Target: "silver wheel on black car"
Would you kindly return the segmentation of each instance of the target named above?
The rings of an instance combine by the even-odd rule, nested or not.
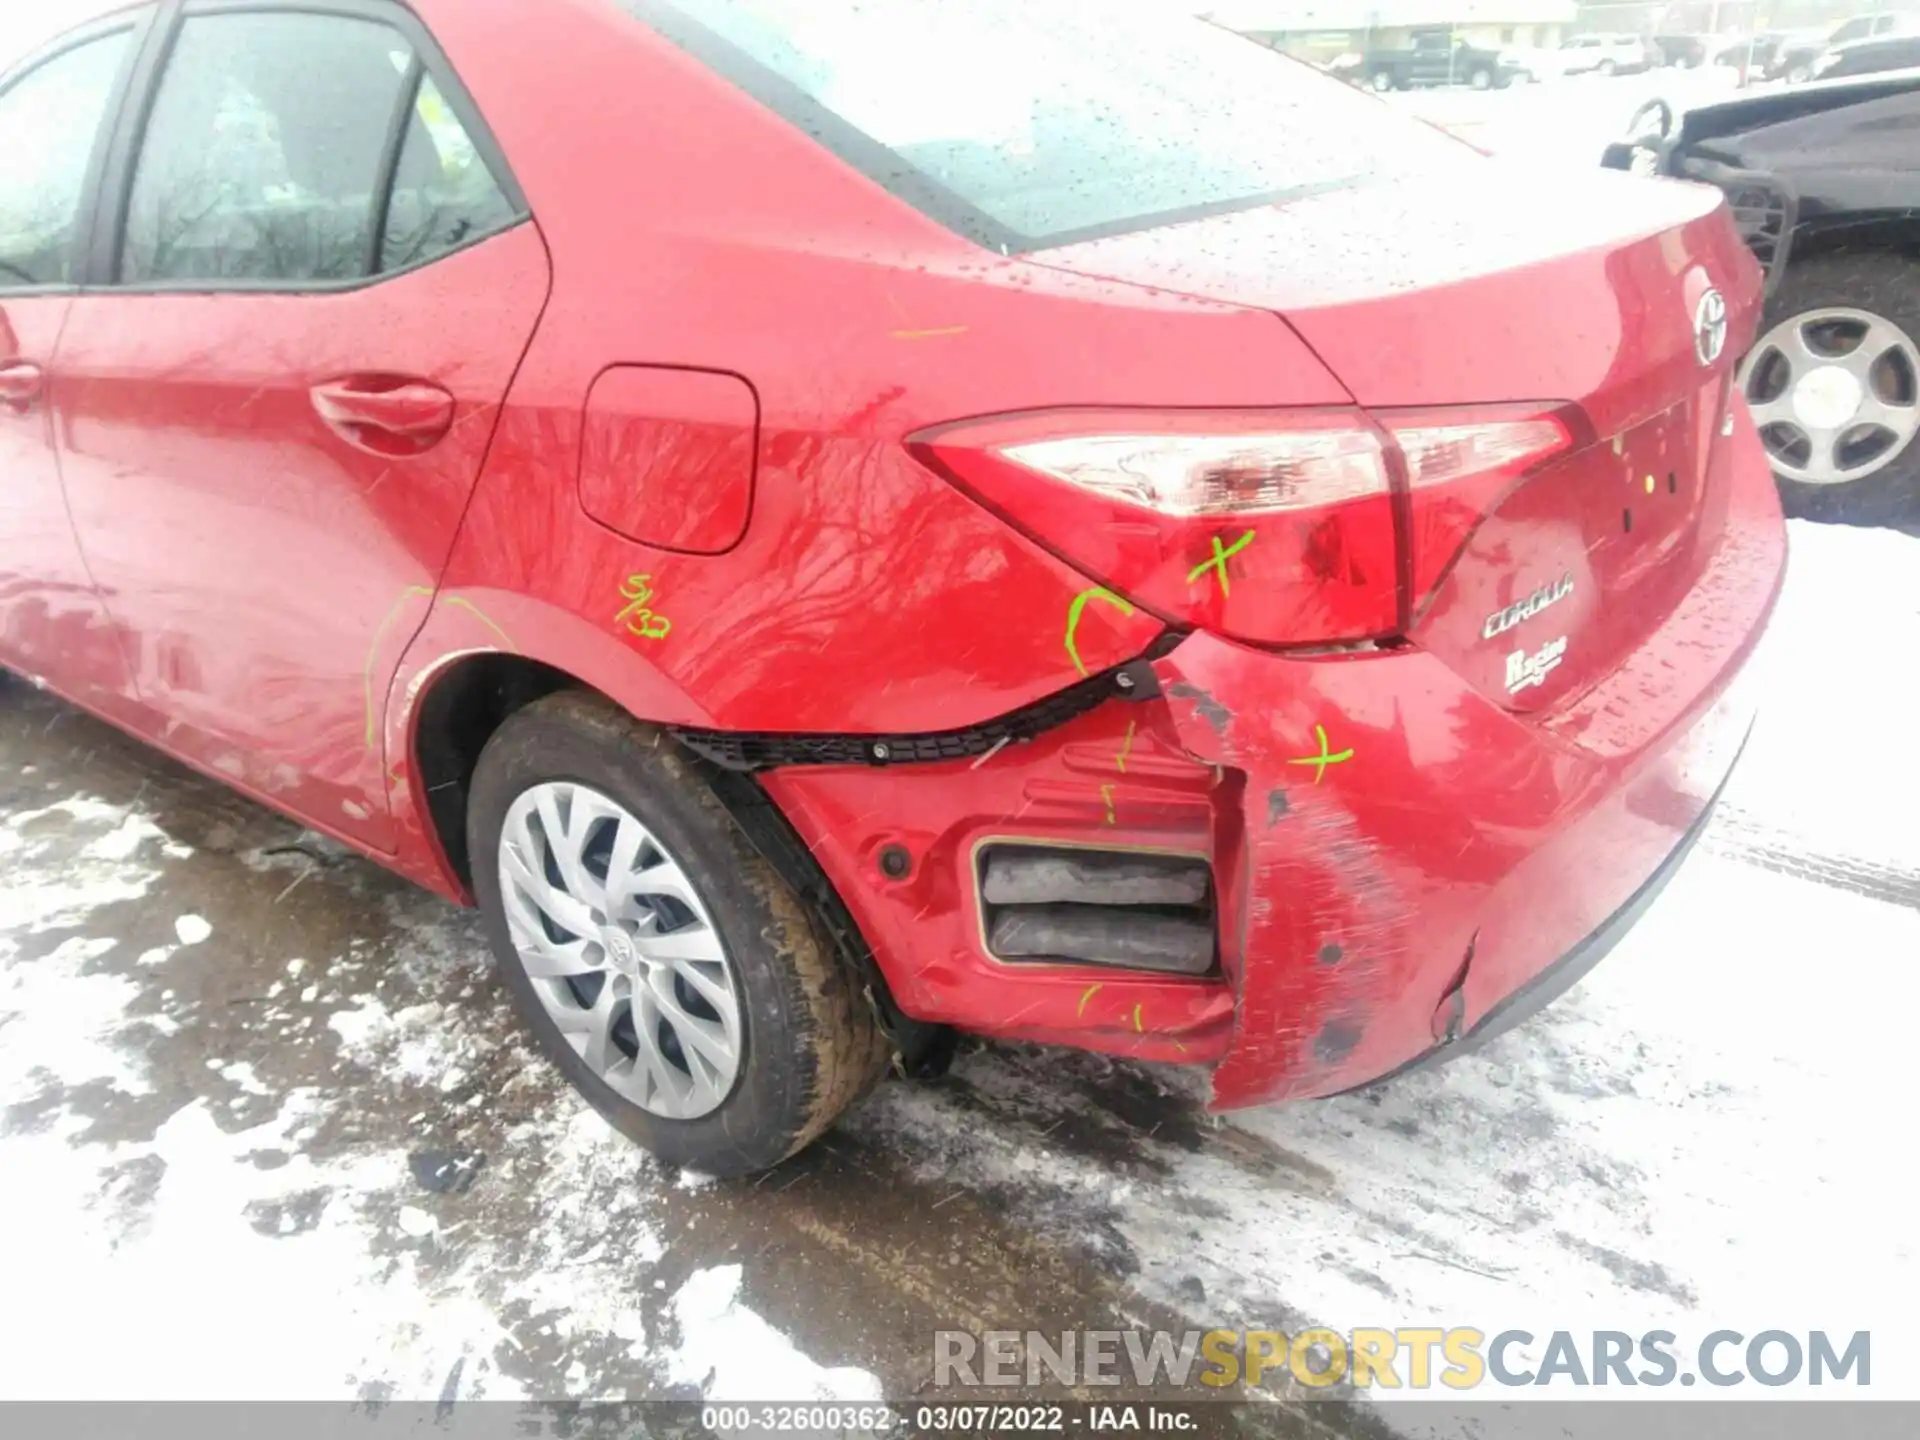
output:
[[[1893,254],[1823,256],[1790,268],[1769,308],[1761,337],[1743,361],[1739,380],[1790,512],[1817,518],[1877,521],[1908,519],[1920,474],[1920,298],[1920,266]]]

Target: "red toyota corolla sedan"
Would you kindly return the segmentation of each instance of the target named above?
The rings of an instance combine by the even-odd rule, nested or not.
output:
[[[552,1060],[615,1125],[665,1158],[728,1174],[770,1165],[810,1141],[893,1061],[911,1069],[956,1030],[1209,1066],[1219,1107],[1332,1094],[1470,1047],[1571,985],[1638,916],[1695,838],[1750,725],[1736,680],[1780,586],[1785,542],[1767,462],[1731,377],[1759,306],[1759,278],[1715,190],[1604,173],[1522,174],[1302,66],[1199,21],[1068,0],[169,0],[110,12],[16,66],[0,84],[0,662],[449,897],[479,904],[514,997]]]

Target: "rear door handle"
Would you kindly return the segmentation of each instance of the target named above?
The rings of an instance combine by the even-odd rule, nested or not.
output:
[[[410,380],[395,384],[368,384],[351,381],[326,382],[313,387],[310,393],[315,411],[324,422],[355,444],[385,452],[398,448],[410,453],[428,448],[445,436],[454,419],[456,404],[451,393],[427,381]]]
[[[29,361],[15,360],[0,364],[0,402],[17,409],[25,409],[40,397],[44,389],[45,375],[41,367]]]

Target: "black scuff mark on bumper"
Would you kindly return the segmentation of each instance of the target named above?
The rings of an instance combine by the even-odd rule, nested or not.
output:
[[[1657,868],[1624,903],[1581,942],[1494,1005],[1470,1030],[1450,1041],[1443,1041],[1391,1071],[1337,1093],[1352,1094],[1476,1051],[1494,1039],[1530,1019],[1569,990],[1595,968],[1639,921],[1672,879],[1704,833],[1737,766],[1737,756],[1720,785],[1684,835]]]
[[[1165,692],[1171,697],[1191,701],[1196,713],[1220,736],[1224,737],[1233,718],[1233,712],[1204,689],[1185,681],[1176,681]]]

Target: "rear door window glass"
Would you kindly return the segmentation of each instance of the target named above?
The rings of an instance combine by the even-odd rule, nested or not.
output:
[[[129,202],[121,262],[122,283],[182,281],[303,282],[348,280],[366,275],[373,255],[372,227],[390,128],[414,57],[400,33],[380,23],[340,15],[262,11],[188,17],[177,38],[149,118]]]
[[[24,75],[0,95],[0,289],[67,284],[73,279],[73,243],[91,157],[131,39],[130,32],[121,31],[68,48]]]
[[[381,270],[390,271],[421,264],[514,223],[519,215],[432,77],[423,76],[409,113],[382,243]]]
[[[1002,0],[622,0],[627,8],[900,196],[950,228],[997,249],[1025,250],[1243,208],[1391,175],[1479,162],[1475,151],[1298,62],[1163,3]]]

